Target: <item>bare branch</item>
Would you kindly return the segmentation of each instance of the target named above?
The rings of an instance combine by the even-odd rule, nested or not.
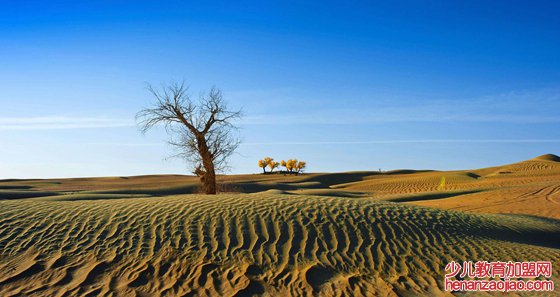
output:
[[[147,90],[155,99],[153,106],[142,110],[137,113],[136,118],[141,132],[145,133],[156,125],[163,125],[170,137],[169,144],[177,150],[175,157],[183,158],[198,168],[198,172],[204,172],[201,178],[205,186],[207,193],[215,193],[215,172],[224,170],[228,168],[227,161],[239,145],[240,141],[236,133],[237,128],[233,122],[242,117],[242,110],[229,111],[229,109],[221,91],[213,86],[208,93],[201,93],[199,100],[195,105],[188,94],[188,88],[184,82],[172,82],[168,84],[164,84],[158,89],[154,88],[151,84],[147,84]],[[205,167],[202,171],[200,166]]]

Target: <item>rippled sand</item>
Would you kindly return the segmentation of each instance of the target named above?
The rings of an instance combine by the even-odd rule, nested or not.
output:
[[[342,198],[273,194],[223,194],[218,196],[190,195],[158,197],[65,201],[26,199],[0,201],[0,296],[217,296],[245,296],[269,294],[276,296],[354,295],[359,296],[383,295],[396,296],[442,295],[443,270],[447,262],[469,260],[549,260],[553,262],[554,281],[558,281],[560,262],[560,223],[555,220],[524,216],[469,214],[397,203],[382,202],[369,198]]]
[[[457,171],[431,171],[397,170],[385,172],[359,172],[294,175],[236,175],[219,177],[221,190],[233,193],[210,196],[196,194],[198,181],[195,177],[176,175],[38,180],[0,180],[0,296],[263,296],[426,296],[451,295],[443,290],[444,267],[450,261],[553,261],[553,281],[558,285],[560,265],[560,158],[551,154],[529,160],[497,167]]]

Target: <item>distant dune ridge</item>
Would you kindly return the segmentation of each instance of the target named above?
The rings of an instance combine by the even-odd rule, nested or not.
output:
[[[560,223],[557,219],[560,195],[560,164],[554,155],[546,155],[526,161],[497,167],[451,172],[426,171],[362,172],[292,176],[272,175],[220,176],[223,188],[233,192],[214,196],[184,193],[196,192],[196,178],[177,175],[54,180],[18,180],[0,181],[0,265],[0,296],[260,296],[267,294],[274,296],[391,296],[450,295],[443,290],[444,267],[450,260],[525,261],[545,260],[553,263],[553,280],[558,284],[560,272]],[[444,175],[446,188],[437,190]]]
[[[543,161],[547,161],[560,162],[560,157],[556,155],[552,154],[546,154],[538,157],[534,158],[534,160]]]

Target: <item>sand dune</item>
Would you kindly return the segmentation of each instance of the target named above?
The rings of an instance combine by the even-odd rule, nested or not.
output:
[[[275,295],[370,295],[372,291],[380,295],[442,295],[442,268],[450,260],[550,260],[557,264],[560,257],[560,222],[530,217],[467,214],[371,200],[306,196],[225,194],[214,197],[198,195],[83,201],[61,201],[11,200],[1,202],[0,215],[1,221],[0,244],[3,248],[0,266],[0,293],[4,296],[94,296],[112,293],[118,296],[189,296],[194,294],[204,296],[226,295],[247,296],[266,292]],[[560,272],[556,265],[555,276]]]
[[[541,161],[547,161],[560,162],[560,157],[556,155],[552,154],[546,154],[544,155],[539,156],[535,158],[534,159],[534,160]]]
[[[558,157],[554,155],[544,155],[533,159],[503,166],[461,171],[437,171],[406,173],[408,174],[373,175],[358,181],[334,186],[339,190],[348,191],[359,191],[368,193],[376,199],[414,203],[418,205],[484,213],[508,213],[532,215],[554,218],[560,218],[560,162],[556,161]],[[445,186],[440,190],[440,181],[445,177]]]
[[[553,281],[557,282],[560,271],[560,183],[560,164],[554,155],[546,155],[522,162],[496,167],[459,171],[398,170],[387,172],[361,172],[308,174],[296,176],[272,175],[238,175],[220,176],[221,189],[231,192],[214,196],[198,195],[196,177],[176,175],[38,180],[0,180],[0,296],[263,296],[432,296],[449,295],[443,288],[444,266],[451,260],[521,261],[538,260],[553,261]]]

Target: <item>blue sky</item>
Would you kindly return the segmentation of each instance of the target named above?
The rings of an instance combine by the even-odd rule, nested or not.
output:
[[[384,170],[400,168],[463,169],[510,163],[547,153],[560,154],[560,19],[560,4],[555,1],[470,1],[461,4],[444,1],[359,1],[281,2],[123,1],[86,3],[55,1],[1,1],[0,16],[0,178],[103,176],[190,172],[189,167],[179,159],[166,159],[172,152],[161,129],[141,136],[134,122],[134,114],[151,101],[144,82],[156,83],[185,78],[194,96],[216,84],[233,107],[243,107],[246,115],[240,125],[243,144],[231,161],[232,173],[259,173],[256,163],[262,157],[305,159],[311,171]]]

